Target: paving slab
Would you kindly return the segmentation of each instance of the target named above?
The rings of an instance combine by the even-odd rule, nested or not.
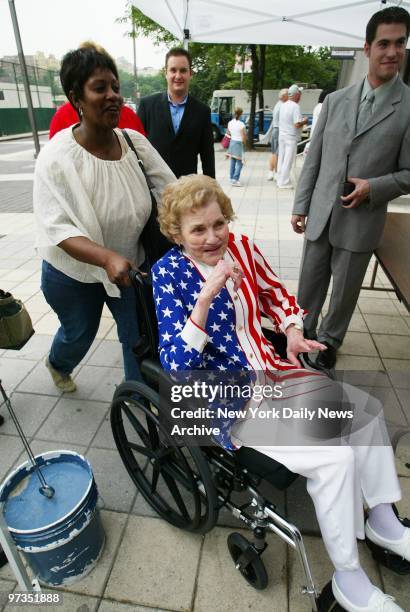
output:
[[[100,597],[102,596],[107,583],[122,535],[127,518],[126,514],[101,510],[101,517],[102,523],[106,536],[106,540],[104,549],[100,558],[95,568],[83,579],[61,590],[76,593]]]
[[[202,540],[200,535],[188,533],[173,527],[162,521],[153,518],[130,516],[119,551],[105,591],[104,596],[123,602],[182,611],[190,610],[193,596]]]
[[[3,611],[8,602],[8,595],[12,593],[15,589],[16,585],[16,581],[11,581],[0,579],[0,612],[4,612]]]
[[[105,509],[120,512],[129,512],[134,502],[137,492],[136,488],[124,466],[118,451],[114,450],[92,448],[87,452],[87,457],[91,463],[98,488]]]
[[[368,327],[370,332],[378,334],[392,334],[410,336],[410,330],[403,317],[391,317],[387,315],[366,314],[364,318]]]
[[[124,378],[124,373],[122,368],[117,368],[97,366],[90,366],[86,365],[81,368],[79,373],[76,377],[77,391],[73,395],[77,399],[86,399],[105,402],[111,402],[116,387]]]
[[[23,360],[16,358],[10,358],[0,357],[0,365],[1,379],[6,392],[10,395],[13,390],[17,387],[36,366],[37,362],[33,360]]]
[[[362,314],[374,314],[394,316],[400,316],[400,313],[397,307],[397,301],[389,300],[383,300],[364,297],[359,297],[358,306]]]
[[[33,605],[25,605],[27,606],[9,604],[4,608],[4,612],[14,611],[27,609],[31,610],[42,609],[51,612],[97,612],[99,600],[96,598],[86,597],[78,594],[64,593],[59,592],[61,599],[61,603],[55,605],[49,604],[43,606]],[[42,593],[47,594],[55,594],[59,591],[42,588]]]
[[[3,481],[20,455],[23,447],[20,438],[14,435],[7,435],[0,433],[0,483]]]
[[[109,411],[108,411],[101,424],[92,442],[92,447],[106,449],[117,450],[117,448],[113,436],[110,420],[110,415]]]
[[[60,397],[62,393],[55,385],[52,380],[49,372],[44,363],[44,359],[38,362],[34,362],[35,367],[32,366],[32,368],[30,372],[18,386],[18,391],[23,392]],[[19,364],[34,363],[23,360],[20,360]],[[3,361],[12,361],[6,359]]]
[[[378,357],[362,356],[341,354],[337,356],[336,370],[349,371],[372,371],[370,372],[381,370],[383,369],[383,365],[381,359]]]
[[[257,591],[249,585],[235,568],[227,546],[227,538],[230,533],[229,529],[218,527],[206,535],[201,557],[194,606],[194,612],[240,612],[247,610],[253,610],[257,612],[283,612],[287,610],[286,549],[286,544],[276,536],[268,533],[267,540],[268,546],[262,557],[269,579],[268,587],[262,591]],[[249,538],[250,532],[243,530],[237,530],[242,536]]]
[[[408,338],[409,337],[389,334],[374,334],[373,338],[381,357],[384,358],[402,359],[409,360],[410,358],[410,343]]]
[[[123,368],[123,358],[121,346],[118,341],[110,340],[102,340],[96,349],[88,360],[88,365],[97,366],[107,366],[119,368]]]
[[[86,446],[90,443],[107,412],[108,408],[108,403],[86,401],[84,400],[61,398],[58,402],[50,414],[47,420],[39,430],[37,434],[38,438],[54,440],[64,443],[82,444]]]
[[[401,406],[394,389],[383,387],[373,387],[371,388],[359,385],[361,386],[359,387],[379,400],[382,404],[386,422],[392,425],[397,425],[401,427],[407,427],[408,425],[407,419],[404,411]]]
[[[170,609],[162,610],[158,608],[148,608],[143,606],[135,605],[124,604],[110,600],[102,600],[99,609],[98,607],[98,612],[166,612]]]
[[[58,398],[52,397],[42,396],[31,394],[26,394],[15,392],[11,398],[12,407],[26,436],[33,436],[50,413]],[[0,433],[17,435],[17,430],[5,406],[0,410],[5,418],[5,424],[0,428]]]
[[[349,331],[346,334],[343,344],[339,350],[339,355],[348,355],[371,356],[377,356],[377,352],[370,333],[364,333]]]

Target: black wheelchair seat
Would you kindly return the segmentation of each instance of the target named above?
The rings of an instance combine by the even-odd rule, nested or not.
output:
[[[236,460],[242,467],[247,469],[248,471],[273,485],[277,490],[286,490],[299,476],[287,469],[284,465],[265,455],[249,447],[242,447],[237,451],[235,451],[234,456]]]

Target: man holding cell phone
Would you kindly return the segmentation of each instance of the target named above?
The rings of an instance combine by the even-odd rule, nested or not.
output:
[[[368,73],[364,81],[331,94],[325,99],[297,187],[291,221],[294,231],[306,235],[299,280],[298,301],[309,313],[305,321],[305,336],[317,339],[328,347],[317,355],[315,366],[321,369],[332,369],[336,362],[336,351],[342,343],[356,305],[363,279],[373,251],[379,244],[384,227],[388,201],[410,192],[410,90],[400,78],[399,71],[405,59],[410,27],[410,15],[404,8],[389,7],[374,14],[367,25],[364,51],[369,60]],[[333,282],[329,308],[316,334],[318,318],[325,300],[331,277]]]

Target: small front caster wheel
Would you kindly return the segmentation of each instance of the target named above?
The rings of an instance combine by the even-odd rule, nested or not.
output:
[[[268,583],[268,576],[264,564],[255,548],[252,545],[245,537],[238,533],[233,533],[228,536],[227,542],[229,551],[236,567],[249,584],[254,588],[258,590],[262,590],[266,588]]]

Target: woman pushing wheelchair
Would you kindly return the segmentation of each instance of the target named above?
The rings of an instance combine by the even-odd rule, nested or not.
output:
[[[244,236],[236,237],[229,232],[228,225],[234,216],[231,202],[214,179],[200,175],[183,177],[166,187],[159,215],[161,230],[176,245],[153,266],[153,286],[159,329],[161,363],[166,370],[173,372],[188,370],[213,370],[217,373],[241,370],[292,378],[291,395],[319,393],[333,385],[323,373],[303,370],[297,358],[299,353],[324,348],[321,343],[303,338],[303,310],[278,279],[255,244]],[[398,612],[403,609],[371,583],[360,564],[356,539],[367,537],[371,541],[410,562],[410,531],[397,518],[392,507],[401,497],[392,448],[386,437],[383,418],[378,415],[363,428],[366,437],[349,437],[350,442],[333,445],[315,443],[279,445],[274,425],[263,428],[265,434],[259,439],[260,426],[252,419],[228,422],[228,429],[219,441],[225,448],[234,449],[241,445],[251,447],[283,464],[290,470],[307,477],[307,489],[313,501],[325,546],[335,568],[332,583],[334,597],[345,610],[355,612]],[[268,317],[277,331],[287,335],[287,359],[281,358],[262,331],[261,313]],[[377,415],[377,401],[363,392],[348,385],[343,385],[343,395],[351,405],[365,407]],[[364,526],[363,498],[369,509],[368,518]]]

